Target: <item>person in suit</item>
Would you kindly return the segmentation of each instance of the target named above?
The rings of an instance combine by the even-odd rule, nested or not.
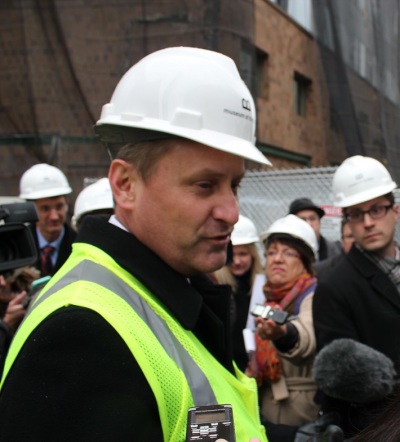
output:
[[[42,163],[33,166],[24,172],[20,180],[20,198],[34,202],[37,210],[38,220],[35,225],[31,225],[31,229],[38,253],[38,260],[34,265],[40,272],[42,277],[49,275],[51,276],[62,266],[69,256],[72,250],[72,244],[76,237],[76,233],[67,222],[68,208],[68,201],[67,197],[72,191],[67,179],[63,172],[59,169],[48,164]]]
[[[395,202],[393,190],[397,187],[386,168],[378,161],[370,157],[354,156],[345,160],[335,173],[333,180],[333,192],[336,205],[343,208],[344,216],[349,223],[354,239],[354,243],[350,251],[338,265],[325,277],[320,279],[314,296],[313,309],[314,324],[318,351],[339,339],[348,339],[367,346],[382,353],[393,361],[395,370],[399,372],[400,366],[399,362],[400,344],[396,338],[400,333],[400,251],[394,240],[395,230],[399,215],[399,207]],[[386,404],[388,396],[376,401],[364,403],[355,395],[353,400],[344,400],[333,392],[337,389],[332,386],[330,395],[322,390],[322,411],[336,411],[341,417],[341,425],[347,438],[356,434],[369,424],[371,420]],[[347,358],[336,358],[335,363],[349,365]],[[347,379],[338,379],[342,382]]]

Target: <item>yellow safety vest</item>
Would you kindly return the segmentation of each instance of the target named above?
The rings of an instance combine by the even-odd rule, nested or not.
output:
[[[164,308],[159,302],[145,287],[104,252],[96,247],[82,243],[74,243],[72,254],[62,268],[51,280],[35,301],[31,310],[22,323],[14,339],[6,359],[2,382],[2,386],[22,346],[34,329],[49,315],[60,308],[71,305],[88,308],[98,313],[116,330],[129,348],[141,368],[151,387],[157,402],[165,441],[176,442],[185,440],[188,407],[211,404],[232,404],[237,442],[247,442],[251,437],[258,438],[263,442],[267,441],[264,428],[260,423],[258,407],[256,383],[236,368],[236,376],[223,367],[210,353],[192,332],[185,330]]]

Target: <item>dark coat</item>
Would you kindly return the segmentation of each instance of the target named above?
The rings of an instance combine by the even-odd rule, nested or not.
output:
[[[322,261],[319,261],[315,266],[315,271],[319,282],[324,276],[325,278],[325,275],[330,273],[334,268],[338,266],[339,263],[345,258],[345,254],[343,250],[342,250],[340,254],[334,255]]]
[[[72,249],[72,244],[76,238],[76,233],[69,224],[64,223],[65,233],[59,248],[57,260],[55,266],[53,270],[53,274],[57,272],[61,267],[67,259],[71,253]],[[40,252],[37,234],[36,230],[36,226],[34,224],[29,227],[33,236],[36,248],[38,252],[38,260],[32,265],[40,271]]]
[[[341,253],[342,249],[340,243],[341,242],[331,241],[327,239],[323,236],[321,234],[319,244],[318,257],[319,261],[322,261],[337,255]]]
[[[0,441],[56,441],[130,441],[153,442],[163,440],[158,408],[154,395],[142,371],[123,340],[103,318],[93,311],[78,307],[65,307],[53,313],[31,334],[20,353],[7,378],[0,395]],[[132,235],[100,218],[88,217],[76,240],[97,246],[113,257],[121,266],[134,275],[162,302],[186,329],[192,330],[214,356],[229,370],[233,372],[230,338],[230,315],[229,310],[230,290],[228,286],[214,286],[207,277],[191,278],[190,285],[186,278],[173,270]]]
[[[324,347],[332,341],[339,338],[349,338],[373,348],[389,357],[394,362],[396,370],[400,373],[400,313],[400,296],[396,287],[384,272],[353,245],[351,250],[331,272],[326,274],[319,282],[314,296],[313,311],[313,317],[318,350]],[[325,396],[323,406],[324,410],[339,409],[341,413],[344,427],[349,433],[356,432],[355,427],[361,428],[367,424],[369,419],[367,415],[374,409],[379,409],[384,403],[357,407],[352,404],[334,400]]]
[[[235,278],[238,284],[236,293],[233,296],[233,301],[235,312],[235,316],[232,329],[233,356],[238,368],[244,372],[247,367],[249,360],[247,352],[245,347],[243,333],[243,329],[245,329],[248,317],[251,295],[250,291],[251,289],[251,271],[248,271],[244,276]]]

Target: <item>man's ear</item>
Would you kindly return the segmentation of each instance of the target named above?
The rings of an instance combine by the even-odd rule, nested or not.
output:
[[[399,219],[400,213],[400,209],[398,204],[394,204],[393,206],[393,210],[395,214],[396,223]]]
[[[135,168],[127,161],[119,159],[115,159],[111,163],[108,176],[116,206],[126,209],[131,209],[135,199],[139,177]]]

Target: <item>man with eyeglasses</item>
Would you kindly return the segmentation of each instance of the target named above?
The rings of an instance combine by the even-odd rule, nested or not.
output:
[[[41,276],[52,276],[63,264],[71,253],[73,240],[75,240],[76,234],[67,222],[68,206],[67,195],[73,192],[63,172],[59,169],[48,164],[43,163],[34,165],[23,174],[20,180],[20,197],[29,200],[34,201],[37,210],[38,218],[36,226],[32,226],[32,232],[38,252],[38,260],[35,266],[41,272]]]
[[[343,208],[343,215],[348,222],[354,239],[354,244],[341,262],[320,280],[314,296],[313,313],[317,344],[317,349],[327,351],[333,341],[343,338],[348,339],[355,351],[342,360],[336,354],[332,354],[332,365],[336,365],[335,373],[346,372],[346,376],[335,375],[334,379],[330,379],[331,385],[329,392],[322,395],[322,407],[324,411],[338,411],[341,417],[341,424],[347,436],[355,435],[370,422],[373,416],[381,410],[388,400],[389,387],[383,394],[376,395],[371,403],[364,403],[360,398],[369,394],[369,389],[374,388],[366,382],[357,390],[353,386],[369,373],[363,372],[365,364],[357,360],[358,355],[367,356],[366,351],[362,344],[379,352],[393,361],[395,370],[400,373],[400,342],[398,338],[400,334],[400,251],[394,240],[396,225],[399,218],[399,207],[395,202],[393,191],[397,186],[384,166],[372,157],[355,156],[345,160],[335,173],[333,180],[333,192],[336,205]],[[380,361],[375,359],[371,363],[377,372],[380,368]],[[348,393],[343,393],[347,386]]]

